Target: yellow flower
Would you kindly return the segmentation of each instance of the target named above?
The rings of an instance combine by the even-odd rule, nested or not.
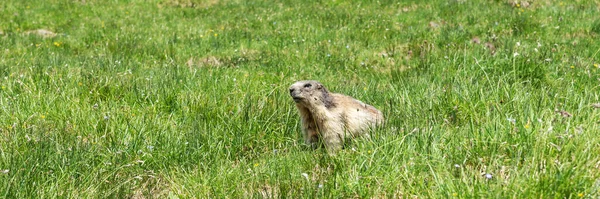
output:
[[[518,4],[517,2],[516,7],[519,8],[520,6],[519,2]]]
[[[58,47],[62,44],[58,42],[54,42],[53,44]]]
[[[41,120],[42,119],[45,119],[46,116],[42,114],[43,115],[40,115]]]
[[[2,86],[1,89],[3,90],[7,87],[4,86]]]
[[[215,37],[219,35],[217,34],[216,32],[214,35]]]
[[[525,129],[529,129],[530,127],[530,122],[529,119],[527,123],[524,127]]]
[[[453,193],[452,195],[453,197],[457,197],[459,195],[457,193]]]
[[[254,166],[254,167],[258,167],[259,165],[259,163],[255,163]]]
[[[572,64],[570,67],[571,69],[575,68]]]
[[[595,62],[594,67],[599,68],[600,68],[600,65],[596,63]]]
[[[37,44],[34,46],[39,47],[41,46],[41,44]]]
[[[82,86],[82,83],[80,82],[77,83],[79,84],[77,85]]]
[[[578,196],[579,198],[580,196],[580,198],[584,196],[584,194],[583,193],[579,193]]]

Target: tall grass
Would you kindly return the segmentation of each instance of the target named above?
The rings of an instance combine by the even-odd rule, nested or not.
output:
[[[422,198],[595,198],[600,196],[600,110],[592,105],[600,101],[600,49],[598,25],[598,1],[536,1],[532,3],[501,1],[290,1],[207,1],[185,0],[124,1],[8,0],[0,5],[0,198],[123,198],[245,198],[249,197]],[[347,94],[382,109],[387,119],[386,125],[373,133],[373,140],[355,140],[336,156],[329,156],[322,150],[312,150],[303,144],[297,113],[287,91],[289,84],[302,79],[317,79],[332,91]],[[49,30],[57,35],[40,36],[34,30]]]

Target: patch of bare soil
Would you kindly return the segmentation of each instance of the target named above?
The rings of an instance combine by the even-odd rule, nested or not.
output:
[[[129,197],[133,199],[157,198],[164,198],[168,196],[170,191],[170,186],[169,186],[167,181],[161,178],[155,177],[156,176],[151,176],[147,178],[149,179],[144,180],[139,186],[134,189],[132,195]]]
[[[187,66],[190,67],[221,67],[223,64],[217,57],[213,56],[206,56],[208,57],[200,58],[195,58],[193,57],[189,59],[186,63]]]
[[[259,59],[259,55],[258,51],[252,50],[242,50],[230,56],[215,56],[211,55],[200,58],[192,57],[187,60],[186,64],[189,68],[200,67],[200,68],[205,67],[239,67],[241,64]]]
[[[213,6],[219,3],[219,1],[217,0],[167,0],[162,3],[158,5],[161,6],[178,7],[183,8],[208,8]]]
[[[29,35],[33,34],[44,38],[52,38],[57,36],[57,34],[49,30],[43,29],[36,29],[38,30],[33,30],[25,31],[24,34]]]

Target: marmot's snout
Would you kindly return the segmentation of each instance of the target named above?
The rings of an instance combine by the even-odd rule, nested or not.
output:
[[[300,81],[296,82],[289,87],[290,96],[291,96],[296,103],[300,103],[302,101],[310,98],[314,95],[315,89],[321,90],[320,83],[317,82],[313,80],[307,80],[303,81]]]
[[[300,102],[302,98],[299,95],[300,91],[299,91],[294,88],[290,88],[289,91],[290,91],[290,95],[296,103]]]
[[[294,102],[298,103],[298,101],[299,103],[301,99],[302,101],[302,97],[300,97],[300,91],[294,88],[290,88],[290,97],[291,95],[293,100],[294,98]]]

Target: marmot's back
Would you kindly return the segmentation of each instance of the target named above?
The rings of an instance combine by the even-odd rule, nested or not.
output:
[[[336,104],[335,110],[332,110],[332,112],[337,112],[340,116],[344,122],[346,130],[355,135],[361,132],[369,129],[375,127],[375,125],[381,124],[384,120],[383,115],[379,110],[372,106],[364,103],[363,102],[346,95],[336,93],[332,95]]]

